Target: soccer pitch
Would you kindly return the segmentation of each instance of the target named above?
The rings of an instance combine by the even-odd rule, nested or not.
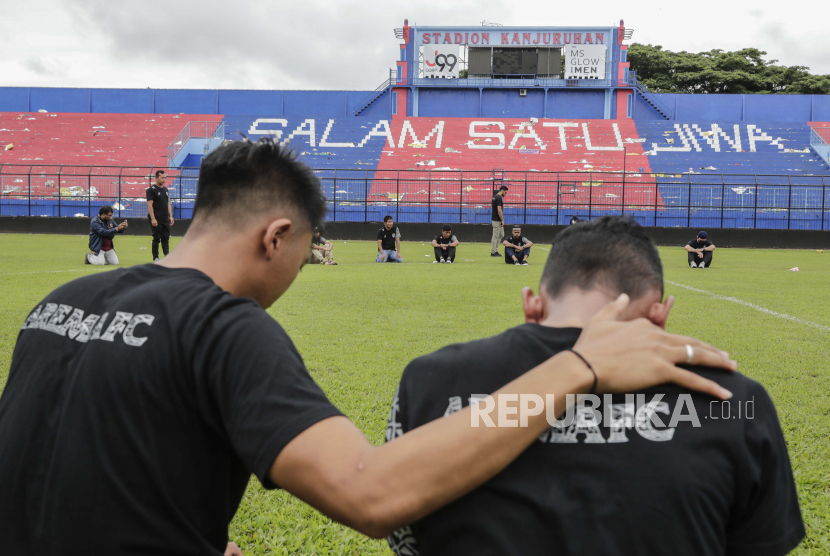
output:
[[[489,256],[489,244],[460,245],[455,265],[433,264],[432,248],[428,243],[402,242],[403,264],[375,264],[376,242],[334,241],[334,257],[339,266],[306,266],[290,290],[268,311],[282,324],[296,344],[313,376],[330,398],[376,444],[382,443],[389,406],[400,374],[411,359],[449,344],[490,336],[523,322],[520,292],[525,285],[536,289],[548,251],[544,244],[533,246],[528,267],[516,267]],[[693,335],[728,351],[739,364],[739,371],[764,384],[776,404],[788,444],[808,536],[793,554],[830,554],[830,251],[718,249],[711,269],[688,269],[684,249],[661,247],[667,292],[678,298],[667,326],[671,332]],[[229,537],[240,545],[246,556],[294,554],[390,554],[385,542],[372,540],[337,524],[282,491],[265,491],[254,479],[231,526]],[[0,392],[5,384],[18,329],[31,309],[51,290],[75,278],[115,268],[82,265],[87,236],[22,235],[0,234]],[[114,239],[122,267],[149,262],[150,237],[125,236]]]

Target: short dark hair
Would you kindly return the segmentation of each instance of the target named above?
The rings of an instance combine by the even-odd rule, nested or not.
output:
[[[155,176],[157,179],[160,174],[165,174],[167,173],[163,170],[158,170],[155,172]]]
[[[508,191],[508,187],[504,185],[502,185],[498,190],[499,192],[505,190],[503,191]]]
[[[541,286],[550,297],[556,297],[569,287],[575,286],[587,291],[599,284],[612,289],[616,293],[624,293],[635,299],[643,295],[650,289],[656,289],[663,293],[663,268],[657,249],[642,227],[631,217],[604,216],[592,221],[582,221],[567,227],[555,237],[541,280]]]
[[[99,215],[107,214],[109,213],[113,213],[114,211],[112,207],[108,205],[103,205],[99,210]]]
[[[444,224],[442,227],[442,231],[452,231],[452,228],[450,224]]]
[[[285,206],[295,210],[311,229],[319,227],[326,212],[326,201],[319,180],[308,166],[297,160],[295,152],[282,146],[273,138],[264,138],[254,142],[247,139],[226,144],[216,149],[202,160],[194,209],[193,218],[208,218],[221,215],[230,218],[243,218],[245,213],[259,210],[266,211],[278,206]]]
[[[386,215],[385,217],[384,215],[383,221],[384,223],[388,221],[393,219],[394,218],[390,215]]]

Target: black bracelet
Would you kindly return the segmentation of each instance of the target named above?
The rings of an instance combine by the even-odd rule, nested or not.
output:
[[[564,351],[570,351],[580,359],[582,360],[592,373],[594,377],[593,385],[589,393],[595,395],[597,386],[598,379],[597,375],[595,371],[589,362],[580,354],[571,348],[569,348]]]

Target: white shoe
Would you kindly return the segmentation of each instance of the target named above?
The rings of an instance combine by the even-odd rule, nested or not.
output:
[[[445,264],[446,262],[444,258],[440,258],[440,261],[438,261],[442,264]]]
[[[158,262],[160,260],[158,257],[156,258],[153,259],[154,262]]]
[[[434,261],[431,263],[436,264],[438,263],[438,261]]]
[[[518,262],[513,263],[517,266],[521,266],[521,263],[517,261]]]
[[[452,264],[453,261],[448,259],[446,261],[447,264]]]
[[[524,266],[529,266],[529,264],[525,261],[521,264]]]
[[[693,262],[690,263],[690,268],[697,268],[696,264]]]

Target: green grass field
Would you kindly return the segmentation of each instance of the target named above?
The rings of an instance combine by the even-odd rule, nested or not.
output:
[[[287,294],[268,311],[286,328],[301,352],[310,371],[329,396],[376,444],[382,442],[389,405],[400,375],[408,360],[441,347],[449,339],[460,342],[493,335],[522,322],[520,290],[526,284],[536,289],[547,251],[534,247],[529,267],[511,267],[489,256],[489,246],[481,244],[461,245],[456,265],[433,265],[430,245],[406,241],[402,248],[405,265],[374,264],[374,242],[336,242],[334,252],[338,267],[306,266]],[[661,248],[668,292],[678,299],[669,322],[669,331],[693,335],[727,350],[738,362],[740,371],[764,384],[775,401],[790,451],[808,536],[794,554],[830,554],[830,252],[722,249],[715,252],[715,266],[706,270],[687,269],[685,252],[680,248]],[[384,541],[374,541],[336,524],[281,491],[266,491],[253,480],[229,533],[247,555],[318,554],[391,554]],[[52,289],[77,277],[110,270],[81,265],[86,236],[0,235],[0,391],[5,383],[17,333],[28,312]],[[122,266],[148,263],[150,238],[127,236],[115,241]],[[797,265],[801,272],[786,272]]]

